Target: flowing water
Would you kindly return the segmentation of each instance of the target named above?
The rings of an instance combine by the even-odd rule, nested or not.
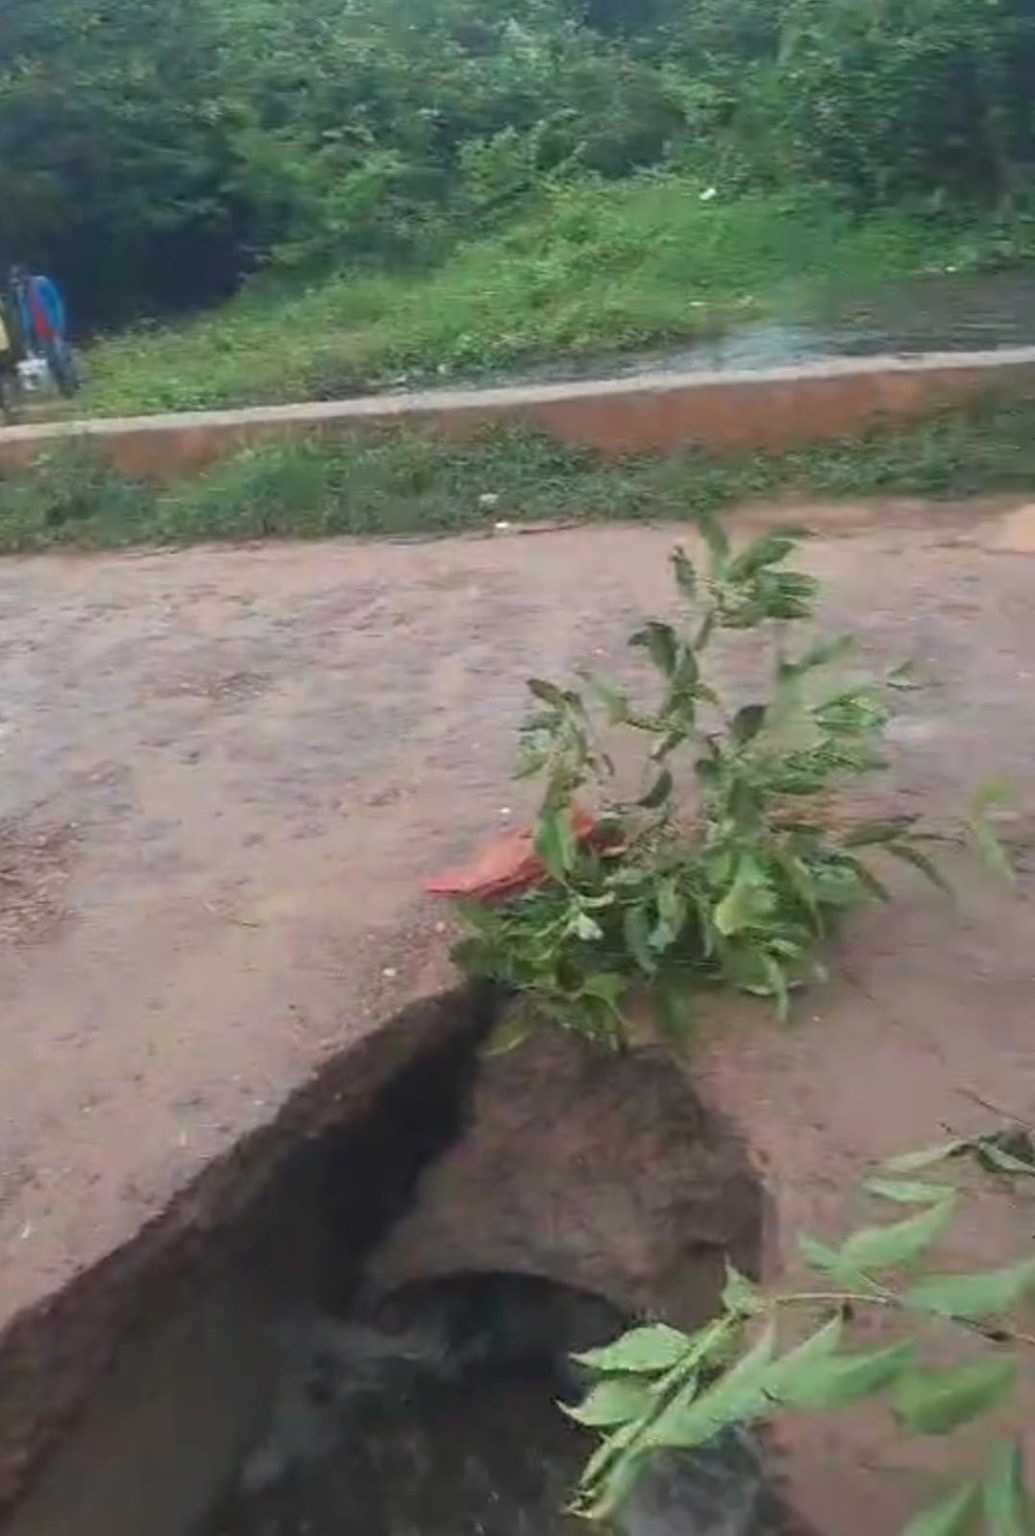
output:
[[[580,1384],[568,1352],[612,1337],[622,1321],[607,1303],[540,1282],[501,1276],[426,1286],[368,1320],[339,1320],[313,1313],[284,1320],[286,1370],[283,1394],[268,1437],[245,1464],[238,1489],[210,1526],[205,1536],[584,1536],[587,1526],[564,1510],[594,1439],[565,1418],[556,1399],[578,1397]],[[698,1458],[671,1459],[653,1470],[629,1501],[616,1528],[621,1536],[775,1536],[788,1528],[766,1484],[759,1449],[745,1436],[735,1435]]]
[[[576,359],[558,359],[468,382],[480,384],[555,382],[649,374],[755,370],[799,365],[837,358],[889,355],[908,356],[930,352],[994,350],[998,348],[1035,345],[1035,269],[1018,269],[995,273],[930,275],[875,289],[867,294],[830,294],[809,318],[792,322],[748,321],[685,344],[631,352],[603,353]]]

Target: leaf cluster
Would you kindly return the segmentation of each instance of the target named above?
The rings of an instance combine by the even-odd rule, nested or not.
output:
[[[1011,1400],[1021,1351],[1035,1341],[1016,1327],[1013,1317],[1035,1290],[1035,1258],[972,1273],[943,1270],[930,1253],[957,1213],[961,1198],[955,1185],[901,1177],[968,1153],[984,1164],[989,1148],[1001,1153],[1002,1132],[970,1142],[959,1141],[894,1160],[864,1186],[875,1199],[906,1209],[910,1214],[854,1231],[835,1247],[803,1234],[798,1241],[803,1259],[820,1278],[816,1288],[763,1290],[730,1268],[719,1315],[691,1336],[661,1323],[637,1326],[604,1348],[576,1357],[592,1382],[581,1404],[564,1410],[601,1440],[585,1468],[576,1497],[576,1511],[594,1521],[614,1515],[657,1452],[701,1448],[731,1426],[758,1425],[780,1411],[836,1409],[880,1398],[902,1435],[945,1436]],[[942,1492],[935,1503],[910,1520],[902,1536],[1031,1536],[1035,1523],[1018,1442],[996,1439],[983,1471]],[[856,1320],[874,1316],[895,1335],[876,1347],[858,1348],[852,1336]],[[958,1358],[928,1359],[927,1334],[946,1329],[959,1345]],[[1035,1159],[1017,1155],[1016,1150],[990,1166],[1017,1179],[1035,1174]]]
[[[888,894],[873,866],[875,854],[903,860],[943,885],[910,815],[839,826],[828,797],[847,782],[884,768],[885,683],[831,674],[853,649],[848,636],[819,637],[791,646],[791,626],[812,617],[819,584],[785,563],[803,534],[779,528],[735,550],[718,521],[703,519],[707,558],[699,565],[680,547],[671,558],[680,611],[676,622],[648,619],[628,640],[652,670],[653,686],[644,700],[609,678],[584,674],[578,688],[532,679],[533,708],[521,733],[518,776],[539,776],[543,786],[533,837],[546,874],[537,888],[502,904],[466,904],[468,934],[456,956],[468,973],[493,979],[529,999],[538,1016],[617,1048],[624,1040],[624,1006],[631,988],[646,989],[662,1029],[678,1034],[687,1029],[695,990],[720,983],[773,1000],[784,1018],[795,987],[824,975],[819,949],[846,912]],[[755,631],[772,656],[768,691],[760,698],[728,703],[712,676],[713,643],[728,631]],[[633,739],[641,762],[639,793],[619,797],[611,745],[622,734]],[[576,808],[591,796],[597,827],[588,841],[576,834]],[[885,684],[904,687],[906,678],[897,672]]]

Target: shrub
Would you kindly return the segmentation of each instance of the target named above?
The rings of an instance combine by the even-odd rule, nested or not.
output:
[[[906,861],[938,884],[942,878],[923,850],[912,816],[862,821],[842,831],[834,823],[827,796],[844,782],[883,769],[884,683],[830,678],[830,667],[852,649],[849,636],[820,637],[793,651],[785,639],[789,625],[811,617],[817,581],[784,566],[800,535],[792,530],[776,530],[735,552],[717,522],[704,518],[710,567],[702,574],[681,548],[671,558],[683,612],[676,626],[652,619],[633,634],[629,643],[647,657],[659,681],[658,695],[643,704],[610,680],[587,674],[578,690],[532,679],[535,707],[522,731],[518,775],[540,775],[545,782],[533,839],[545,876],[535,888],[500,904],[466,902],[461,910],[471,932],[456,951],[463,969],[523,993],[539,1017],[616,1048],[626,1042],[625,1005],[631,988],[646,987],[663,1030],[684,1029],[695,989],[719,982],[772,999],[785,1017],[793,989],[824,974],[818,950],[844,914],[867,900],[888,896],[869,861],[875,851]],[[732,707],[707,674],[712,643],[720,631],[768,630],[777,635],[768,697]],[[641,792],[632,799],[613,798],[614,764],[601,734],[601,719],[643,744]],[[592,788],[599,798],[591,837],[579,837],[580,799]],[[693,791],[689,806],[683,801],[686,765]]]

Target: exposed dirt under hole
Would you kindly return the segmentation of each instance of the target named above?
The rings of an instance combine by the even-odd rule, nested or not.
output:
[[[79,1328],[43,1330],[31,1316],[15,1336],[41,1381],[74,1380],[126,1312],[124,1243],[175,1201],[177,1240],[203,1247],[217,1202],[185,1192],[201,1173],[334,1059],[342,1092],[364,1081],[362,1041],[447,974],[439,914],[417,897],[419,877],[522,808],[506,775],[527,674],[565,675],[582,663],[621,673],[630,624],[670,603],[665,557],[674,529],[620,528],[414,546],[328,545],[9,561],[0,566],[4,867],[10,873],[0,974],[5,1081],[0,1198],[0,1315],[45,1306],[90,1265],[107,1261]],[[971,1092],[1030,1117],[1035,1106],[1035,1056],[1031,1044],[1035,621],[1031,518],[996,507],[779,508],[818,529],[805,561],[825,580],[825,619],[860,633],[867,664],[914,659],[925,687],[904,697],[879,804],[920,811],[945,828],[982,778],[1008,777],[1017,805],[1005,830],[1019,861],[1018,891],[1007,894],[963,873],[959,910],[908,884],[896,908],[868,913],[850,927],[839,981],[807,1002],[790,1033],[748,1008],[730,1006],[705,1029],[691,1068],[705,1098],[731,1115],[762,1162],[782,1232],[837,1219],[842,1189],[866,1158],[988,1121]],[[869,1471],[895,1457],[889,1446],[809,1429],[809,1443],[791,1444],[795,1476],[817,1520],[845,1534],[892,1530],[909,1492]],[[959,1258],[983,1263],[1013,1236],[994,1223],[963,1239]],[[212,1172],[232,1206],[243,1164],[237,1154]],[[748,685],[758,661],[740,651],[727,659],[731,679]],[[34,1403],[42,1420],[62,1406],[61,1386]],[[75,1293],[54,1303],[48,1325],[76,1306]]]

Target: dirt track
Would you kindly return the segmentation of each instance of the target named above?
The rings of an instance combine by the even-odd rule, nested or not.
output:
[[[326,1056],[447,974],[439,910],[420,896],[420,877],[521,807],[506,773],[528,673],[563,675],[582,663],[617,671],[631,622],[669,605],[668,529],[583,530],[413,545],[331,544],[17,560],[0,565],[0,943],[3,1116],[0,1126],[0,1321],[124,1241],[210,1158],[258,1121]],[[1035,544],[1030,527],[1004,523],[1004,509],[899,506],[807,511],[819,531],[807,561],[825,580],[830,621],[857,630],[873,664],[913,657],[927,686],[905,696],[895,732],[895,802],[945,821],[982,777],[1007,776],[1016,787],[1020,895],[994,895],[960,926],[918,894],[916,909],[867,917],[852,974],[917,1017],[934,1011],[948,1060],[955,1042],[980,1070],[982,1091],[1014,1106],[1035,1103],[1029,1018],[1033,960],[1028,839],[1035,802],[1035,562],[1009,550]],[[885,1036],[851,1046],[876,1088]],[[909,1095],[888,1094],[901,1120]]]

